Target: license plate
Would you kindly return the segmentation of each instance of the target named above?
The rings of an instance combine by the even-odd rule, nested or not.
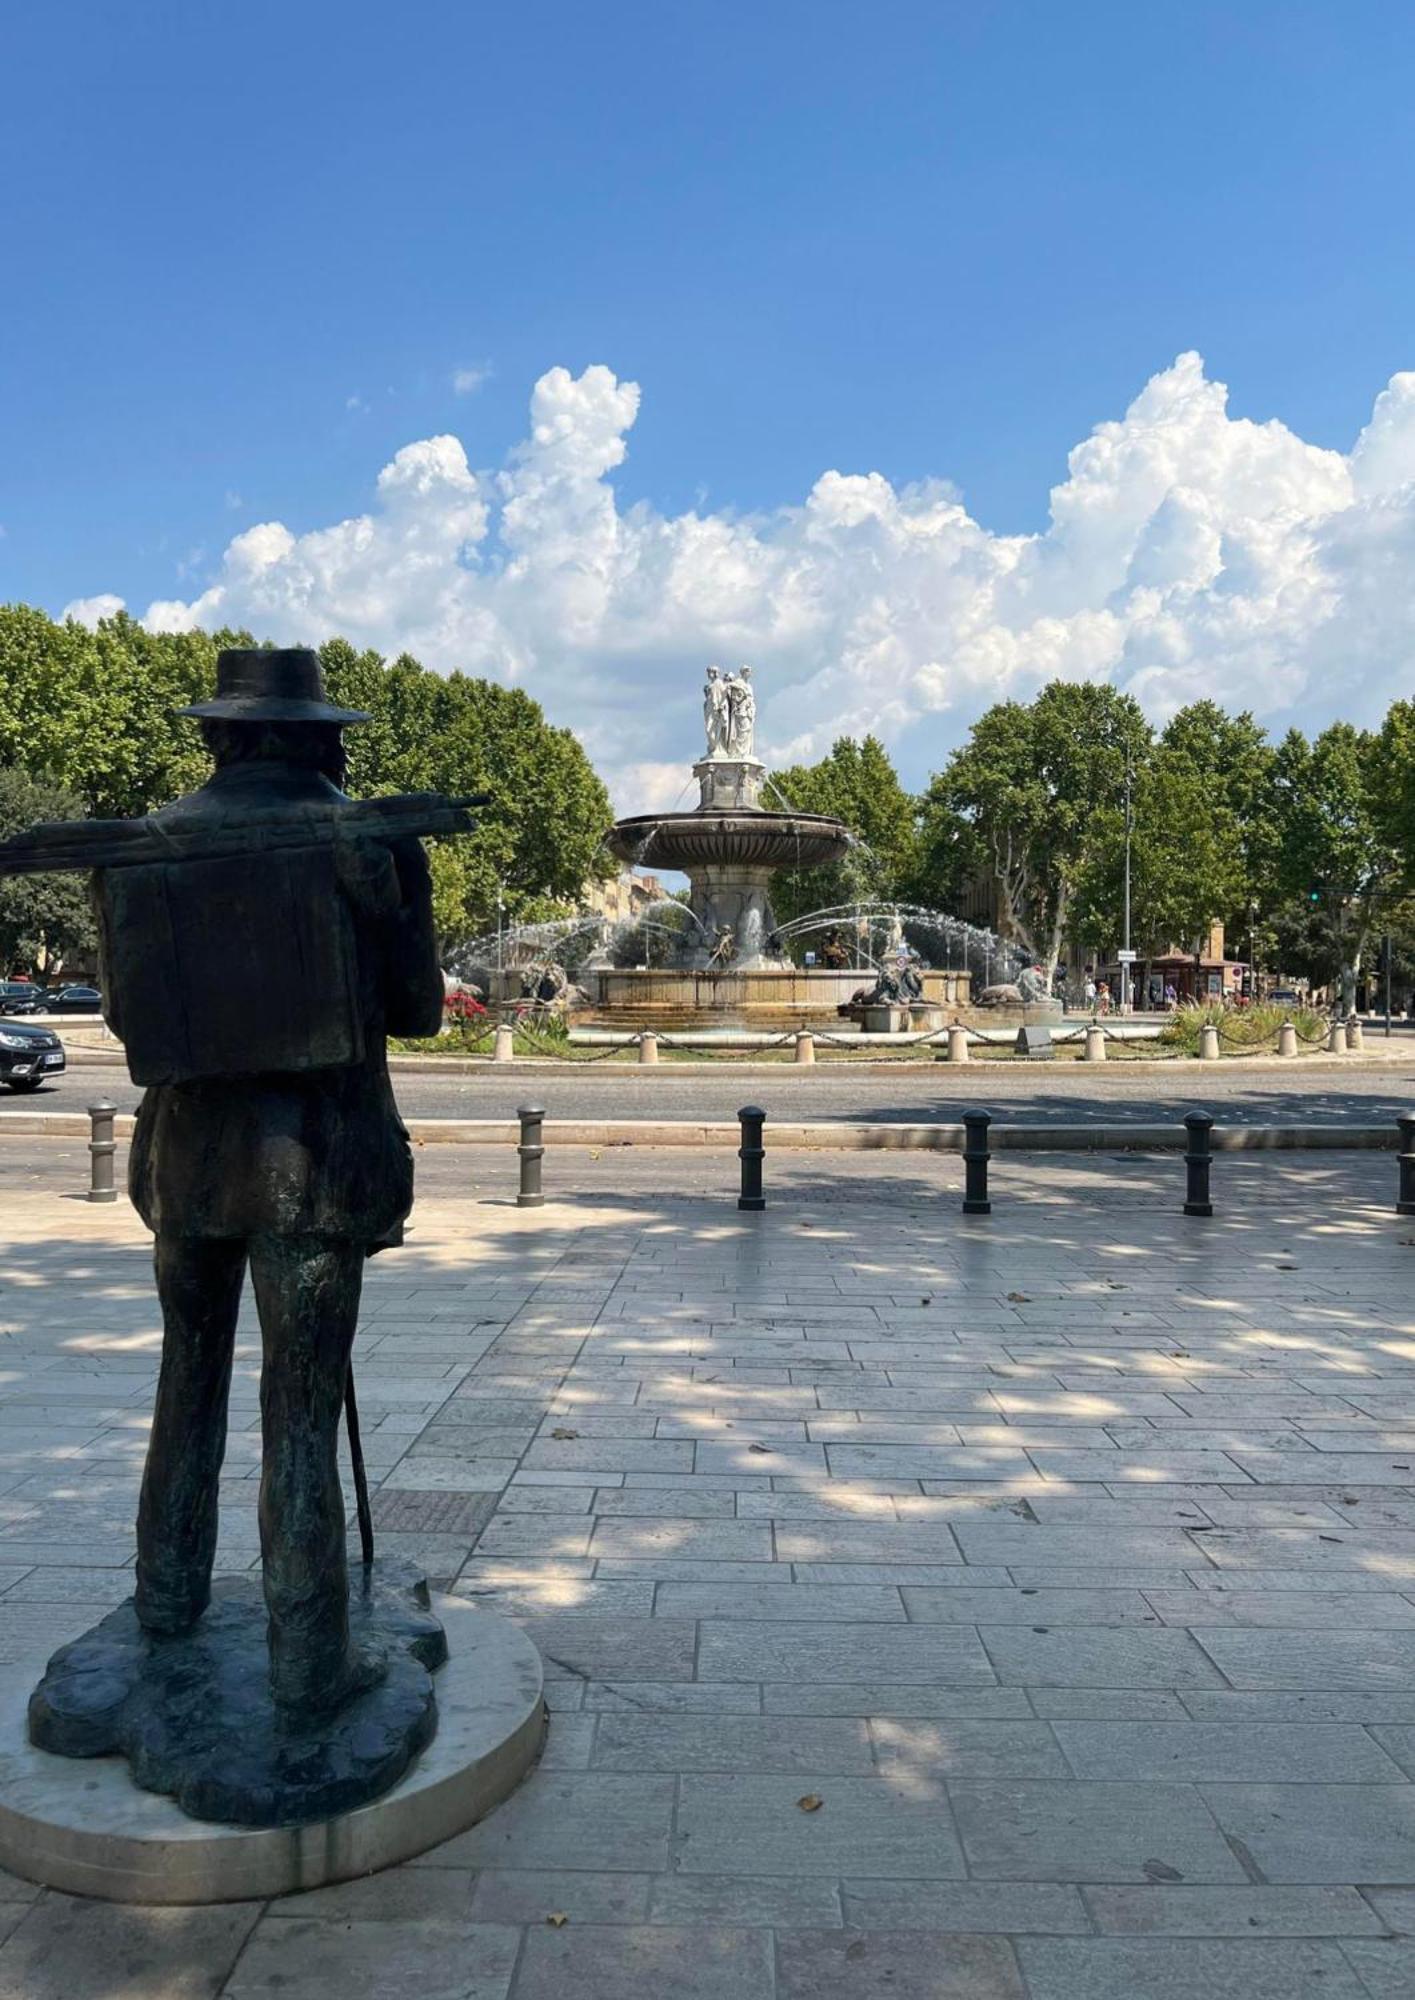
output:
[[[50,1068],[62,1068],[65,1063],[65,1054],[61,1051],[55,1051],[44,1055],[44,1066]]]

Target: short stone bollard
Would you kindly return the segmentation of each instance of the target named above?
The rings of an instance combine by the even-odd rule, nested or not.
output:
[[[985,1215],[991,1212],[988,1183],[988,1166],[991,1155],[987,1139],[992,1115],[984,1110],[964,1113],[965,1139],[963,1153],[965,1168],[965,1185],[962,1212],[969,1215]]]
[[[1399,1138],[1398,1159],[1398,1196],[1395,1212],[1404,1216],[1415,1216],[1415,1113],[1407,1113],[1400,1116],[1397,1122]]]
[[[1210,1171],[1212,1160],[1212,1131],[1215,1120],[1205,1111],[1193,1111],[1184,1118],[1189,1143],[1185,1154],[1186,1176],[1186,1198],[1183,1204],[1183,1213],[1188,1216],[1210,1217],[1213,1213],[1210,1191]]]
[[[761,1107],[749,1106],[740,1109],[738,1114],[741,1134],[739,1157],[741,1164],[738,1210],[763,1211],[766,1205],[763,1189],[763,1165],[764,1155],[763,1130],[766,1114]]]
[[[1351,1053],[1364,1053],[1363,1031],[1361,1022],[1353,1015],[1348,1019],[1345,1029],[1346,1050]]]
[[[91,1122],[90,1151],[90,1185],[87,1198],[92,1202],[112,1202],[117,1200],[115,1181],[115,1158],[117,1147],[115,1135],[116,1106],[105,1099],[88,1106],[88,1113]]]
[[[948,1030],[947,1059],[951,1062],[965,1062],[971,1059],[966,1029],[960,1025],[951,1025]]]
[[[797,1031],[795,1042],[795,1062],[799,1065],[813,1065],[816,1059],[814,1037],[809,1031]]]
[[[517,1205],[524,1207],[543,1205],[545,1199],[542,1188],[543,1134],[544,1108],[524,1106],[519,1108],[520,1134],[518,1148],[520,1175]]]
[[[1295,1025],[1290,1021],[1285,1021],[1280,1027],[1278,1040],[1277,1053],[1280,1058],[1295,1058],[1298,1054],[1298,1040]]]
[[[1326,1045],[1326,1052],[1334,1055],[1347,1053],[1347,1039],[1344,1025],[1340,1019],[1333,1018],[1329,1026]]]
[[[493,1062],[506,1063],[514,1060],[514,1030],[511,1025],[503,1023],[498,1025],[495,1030],[493,1053]]]
[[[659,1060],[658,1037],[654,1031],[643,1030],[638,1039],[638,1063],[643,1064],[656,1064]]]
[[[1199,1060],[1216,1061],[1220,1059],[1220,1045],[1218,1028],[1214,1023],[1207,1023],[1200,1030]]]
[[[1083,1060],[1090,1062],[1102,1062],[1108,1059],[1104,1032],[1098,1025],[1094,1024],[1086,1029]]]

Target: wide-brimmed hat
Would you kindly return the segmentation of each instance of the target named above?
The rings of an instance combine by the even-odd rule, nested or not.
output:
[[[177,713],[196,717],[256,721],[353,724],[370,721],[369,713],[334,706],[327,701],[318,653],[309,648],[267,649],[226,649],[218,655],[215,697],[180,708]]]

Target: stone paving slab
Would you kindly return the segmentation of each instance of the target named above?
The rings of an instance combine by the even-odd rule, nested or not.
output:
[[[945,1156],[769,1156],[767,1213],[740,1217],[702,1158],[553,1159],[543,1211],[486,1198],[451,1146],[428,1164],[408,1246],[369,1265],[359,1379],[381,1542],[525,1624],[545,1653],[553,1724],[541,1769],[489,1821],[395,1872],[261,1909],[121,1912],[0,1881],[0,1998],[85,2000],[127,1989],[158,2000],[448,1991],[460,2000],[818,2000],[1290,2000],[1393,2000],[1415,1988],[1415,1712],[1415,1324],[1411,1227],[1391,1214],[1392,1161],[1222,1158],[1211,1223],[1180,1217],[1173,1162],[1008,1158],[990,1219],[958,1216],[959,1163]],[[0,1659],[32,1663],[130,1587],[133,1513],[160,1346],[144,1234],[131,1213],[65,1201],[38,1141],[7,1141],[0,1168]],[[237,1363],[220,1548],[228,1567],[257,1561],[258,1337],[247,1313]]]
[[[1371,2000],[1341,1948],[1334,1944],[1264,1940],[1185,1941],[1153,1940],[1030,1940],[1020,1943],[1019,1954],[1032,2000],[1197,2000],[1294,2000],[1294,1996],[1321,1996],[1321,2000]]]

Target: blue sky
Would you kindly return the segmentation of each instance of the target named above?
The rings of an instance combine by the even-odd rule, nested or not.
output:
[[[1307,443],[1348,452],[1391,373],[1414,361],[1415,10],[1386,4],[1188,0],[1188,5],[720,0],[718,5],[412,4],[67,0],[7,15],[7,114],[0,135],[6,304],[0,326],[0,594],[58,607],[92,593],[191,600],[212,578],[231,535],[274,518],[299,535],[367,509],[379,469],[410,441],[455,432],[473,468],[496,467],[526,434],[526,400],[544,370],[602,364],[644,391],[625,462],[611,475],[621,511],[643,499],[665,518],[798,506],[824,470],[954,481],[977,522],[999,534],[1041,530],[1069,450],[1188,348],[1230,389],[1230,416],[1276,417]],[[456,392],[457,371],[486,372],[475,391]]]

